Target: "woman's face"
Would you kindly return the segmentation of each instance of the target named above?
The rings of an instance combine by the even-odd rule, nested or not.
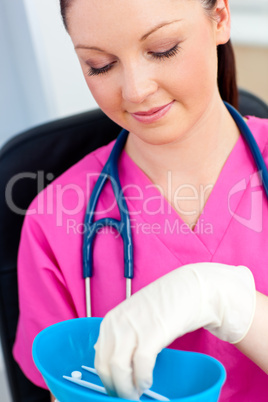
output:
[[[100,108],[114,121],[146,142],[154,144],[163,144],[175,141],[193,128],[213,105],[218,96],[217,81],[217,60],[216,45],[229,40],[228,32],[224,34],[218,23],[206,14],[199,0],[74,0],[68,11],[68,29],[79,59],[87,84]]]

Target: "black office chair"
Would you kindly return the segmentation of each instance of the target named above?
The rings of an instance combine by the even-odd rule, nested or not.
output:
[[[2,342],[5,363],[12,397],[14,402],[49,402],[49,393],[31,383],[23,374],[12,356],[12,346],[14,342],[18,317],[17,272],[17,251],[20,237],[20,233],[24,217],[24,212],[28,207],[31,201],[41,189],[37,189],[37,174],[39,174],[39,186],[41,173],[44,178],[44,186],[48,185],[47,174],[58,176],[88,153],[114,139],[120,131],[119,127],[109,119],[99,110],[95,110],[45,124],[27,131],[11,139],[0,151],[0,275],[0,334]],[[12,186],[12,193],[8,192]]]
[[[37,175],[41,174],[44,179],[44,187],[51,182],[51,174],[55,178],[88,153],[114,139],[120,131],[119,127],[105,116],[99,109],[49,123],[27,131],[11,139],[0,151],[0,277],[0,334],[2,342],[5,362],[13,402],[50,402],[48,392],[32,384],[23,374],[12,356],[12,347],[14,342],[18,317],[17,272],[17,253],[24,213],[32,200],[41,189],[37,185]],[[244,115],[254,115],[260,117],[268,118],[268,106],[258,98],[244,90],[239,91],[239,110]]]

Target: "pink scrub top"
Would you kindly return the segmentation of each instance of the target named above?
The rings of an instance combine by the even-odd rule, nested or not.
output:
[[[119,175],[130,214],[134,248],[134,277],[132,286],[133,293],[172,270],[189,263],[211,261],[234,265],[245,265],[252,270],[258,291],[268,295],[268,204],[250,152],[241,135],[223,168],[194,230],[190,230],[161,194],[160,188],[156,188],[123,150],[119,163]],[[112,149],[112,143],[88,155],[55,180],[51,185],[38,195],[29,208],[22,231],[18,262],[20,314],[13,355],[26,375],[34,383],[45,388],[45,384],[33,361],[31,351],[34,337],[44,328],[57,322],[86,315],[84,281],[82,277],[82,245],[83,235],[86,230],[84,223],[85,209],[93,186]],[[268,401],[268,376],[232,345],[218,339],[203,328],[178,338],[171,346],[175,348],[206,353],[220,360],[227,370],[227,379],[219,401],[244,402]],[[102,228],[96,238],[94,249],[94,275],[91,283],[92,295],[92,315],[102,317],[125,298],[125,280],[123,276],[123,254],[122,239],[113,229]],[[268,121],[249,116],[248,124],[256,139],[264,158],[268,163]],[[97,219],[107,216],[119,219],[119,214],[109,182],[104,189],[97,206]]]

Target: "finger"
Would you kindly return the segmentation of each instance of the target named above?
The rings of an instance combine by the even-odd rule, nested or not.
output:
[[[135,384],[133,380],[133,364],[132,360],[133,358],[134,352],[137,346],[137,337],[135,331],[129,323],[127,319],[123,320],[121,317],[120,327],[120,331],[115,338],[116,340],[110,362],[110,371],[112,376],[112,380],[116,392],[119,397],[127,399],[138,400],[140,396],[136,388]]]
[[[117,396],[124,399],[139,400],[140,395],[134,384],[133,377],[133,372],[132,367],[128,364],[121,367],[117,362],[111,362],[111,369],[113,384],[114,384]]]
[[[109,396],[116,397],[117,397],[117,394],[115,390],[111,375],[105,375],[102,373],[100,373],[98,372],[99,377]]]
[[[115,388],[112,380],[112,376],[110,371],[110,367],[109,363],[114,349],[114,341],[113,332],[112,328],[113,324],[111,320],[106,320],[104,319],[101,324],[99,336],[97,341],[94,347],[95,351],[95,355],[94,366],[99,376],[109,395],[116,396]]]
[[[147,353],[137,350],[134,355],[133,360],[133,380],[135,385],[138,390],[140,395],[142,395],[144,391],[151,388],[153,381],[153,372],[155,364],[157,354],[154,353],[149,355]]]
[[[115,309],[112,314],[108,313],[101,324],[99,337],[95,347],[96,352],[95,359],[95,367],[107,391],[111,395],[116,395],[123,398],[135,400],[139,399],[139,396],[135,387],[133,380],[132,360],[133,352],[136,347],[136,337],[135,332],[122,312],[122,310],[119,315]]]

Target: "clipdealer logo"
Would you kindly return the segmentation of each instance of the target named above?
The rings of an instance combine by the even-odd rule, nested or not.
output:
[[[203,219],[199,219],[196,225],[189,225],[179,219],[172,221],[167,218],[165,218],[161,225],[158,221],[150,223],[145,221],[141,221],[135,218],[130,218],[130,223],[131,231],[137,235],[180,235],[178,234],[186,235],[190,235],[194,229],[195,234],[200,234],[213,235],[213,225]],[[66,224],[67,234],[82,235],[91,235],[93,228],[84,223],[78,222],[75,219],[69,218]],[[116,239],[122,235],[124,224],[122,221],[118,226],[119,228],[118,232],[114,227],[100,224],[96,231],[96,234],[113,235]]]
[[[12,177],[7,184],[5,192],[6,203],[11,211],[19,215],[54,215],[57,227],[65,225],[68,217],[70,217],[68,225],[69,230],[76,230],[82,233],[87,230],[81,222],[77,222],[78,213],[84,213],[85,207],[96,181],[100,175],[99,173],[85,174],[85,186],[80,186],[75,183],[61,183],[57,181],[52,182],[55,176],[51,173],[40,171],[36,173],[30,172],[20,173]],[[240,224],[256,232],[261,232],[263,228],[263,199],[262,176],[255,172],[250,178],[243,178],[230,189],[226,201],[229,213]],[[143,215],[170,215],[174,212],[171,204],[165,198],[163,189],[157,185],[150,184],[142,188],[135,184],[129,184],[121,189],[117,188],[117,183],[111,179],[112,184],[118,198],[119,205],[123,208],[122,199],[138,206],[137,208],[131,208],[130,214],[131,220],[134,216]],[[201,232],[213,233],[212,224],[201,219],[204,215],[205,193],[210,190],[212,186],[201,186],[197,188],[189,184],[185,184],[177,188],[172,192],[172,175],[169,171],[167,176],[168,192],[168,198],[171,198],[179,215],[194,215],[196,206],[202,211],[198,221]],[[22,207],[16,203],[16,194],[23,186],[26,180],[34,181],[32,188],[36,187],[36,194],[39,194],[36,203],[28,209]],[[115,196],[110,196],[95,213],[96,219],[100,216],[109,216],[117,207]],[[233,200],[242,192],[251,191],[249,203],[241,209],[234,208]],[[158,232],[163,229],[158,227],[157,221],[150,229],[145,222],[142,226],[136,226],[136,230],[146,232]],[[187,230],[182,226],[183,220],[178,229],[176,221],[174,229],[166,224],[166,230],[170,232],[174,231],[182,233],[192,230],[191,225],[187,225]],[[191,208],[187,211],[181,208],[181,201],[194,202],[195,208]],[[42,191],[46,186],[46,192]]]
[[[251,230],[259,233],[262,232],[263,226],[263,200],[262,177],[261,172],[256,172],[250,176],[248,189],[251,193],[250,200],[251,200],[250,204],[247,204],[247,208],[246,215],[242,216],[232,209],[231,204],[232,197],[235,197],[238,193],[247,191],[247,182],[246,177],[234,185],[230,191],[228,195],[228,210],[235,220],[245,227]]]

